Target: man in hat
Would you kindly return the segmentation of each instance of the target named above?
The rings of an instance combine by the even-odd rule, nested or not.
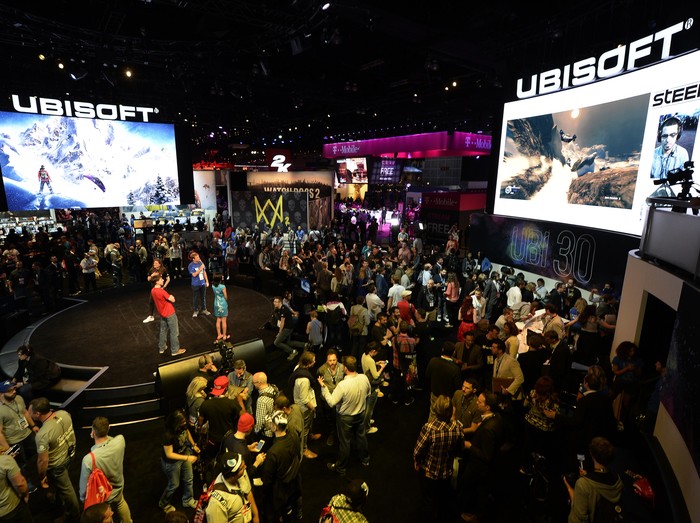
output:
[[[259,467],[264,462],[265,456],[265,452],[259,452],[257,448],[257,442],[248,444],[247,439],[252,432],[256,421],[250,413],[243,413],[239,418],[236,432],[227,434],[223,442],[223,448],[224,452],[231,452],[240,454],[243,458],[248,472],[248,477],[259,477]]]
[[[412,291],[408,290],[404,290],[401,294],[401,298],[396,304],[400,312],[401,319],[406,322],[410,325],[415,325],[415,306],[410,302],[412,295]]]
[[[259,523],[259,512],[253,494],[250,480],[246,471],[246,465],[242,456],[238,453],[226,452],[220,457],[220,466],[222,471],[216,478],[214,488],[205,511],[208,523],[248,522]]]
[[[17,394],[17,385],[9,380],[0,383],[0,451],[16,445],[20,445],[19,452],[16,459],[19,465],[24,469],[28,459],[36,454],[35,433],[39,431],[39,427],[33,421],[28,412],[23,398]]]
[[[229,381],[227,376],[219,376],[214,381],[212,389],[208,398],[201,404],[199,412],[199,427],[201,428],[205,422],[209,421],[209,428],[207,445],[203,452],[205,458],[213,459],[219,451],[223,439],[227,432],[235,430],[240,413],[242,409],[238,401],[228,398],[227,393],[229,386]]]

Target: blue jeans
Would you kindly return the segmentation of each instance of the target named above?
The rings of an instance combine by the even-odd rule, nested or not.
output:
[[[167,339],[169,335],[171,355],[175,355],[180,349],[179,336],[179,325],[176,313],[174,313],[165,318],[161,317],[160,324],[159,349],[161,352],[165,352]]]
[[[162,508],[171,503],[173,496],[182,482],[183,487],[182,496],[183,505],[193,499],[193,472],[192,463],[180,460],[169,462],[161,457],[161,465],[167,479],[167,485],[161,496],[158,507]]]
[[[364,419],[365,425],[365,431],[368,431],[370,427],[370,421],[372,417],[374,408],[375,408],[378,398],[378,389],[373,388],[371,394],[367,399]]]
[[[339,445],[339,452],[336,464],[337,471],[341,474],[345,474],[349,462],[351,446],[354,445],[363,464],[369,464],[369,459],[367,439],[365,424],[365,411],[353,416],[337,414],[336,419],[336,423]]]
[[[207,310],[206,303],[206,285],[200,286],[192,286],[193,302],[193,312],[202,312]]]

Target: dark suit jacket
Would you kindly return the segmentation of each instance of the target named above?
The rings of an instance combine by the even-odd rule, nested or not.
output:
[[[572,355],[566,342],[566,340],[561,340],[554,348],[550,358],[549,373],[550,377],[553,379],[558,391],[561,392],[565,390],[568,383],[568,377],[570,372],[572,360]]]
[[[601,436],[613,441],[616,434],[616,420],[613,413],[612,402],[606,390],[601,392],[590,392],[579,399],[574,410],[573,416],[557,414],[556,421],[568,429],[574,437],[574,442],[578,449],[585,449],[594,437]]]

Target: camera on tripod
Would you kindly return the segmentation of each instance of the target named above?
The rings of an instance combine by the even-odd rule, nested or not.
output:
[[[686,161],[682,168],[673,169],[668,171],[666,178],[656,179],[652,182],[656,185],[666,184],[673,185],[684,183],[693,184],[694,162],[692,161]]]

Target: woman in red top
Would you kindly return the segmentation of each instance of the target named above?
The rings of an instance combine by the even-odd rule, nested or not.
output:
[[[477,312],[473,305],[472,297],[468,295],[465,297],[459,310],[458,318],[460,323],[457,334],[457,342],[463,342],[465,334],[476,329],[477,317]]]

